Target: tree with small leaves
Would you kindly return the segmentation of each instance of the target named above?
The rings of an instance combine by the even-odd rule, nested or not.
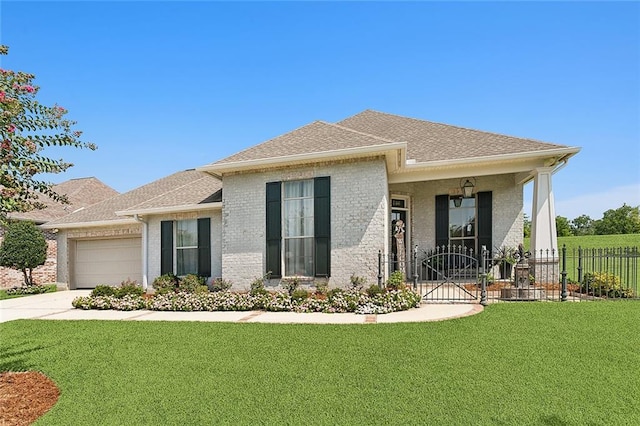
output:
[[[10,221],[7,226],[3,241],[0,245],[0,266],[7,267],[22,271],[24,278],[24,285],[29,286],[35,284],[32,274],[33,269],[45,263],[47,255],[47,243],[43,233],[32,221]]]
[[[79,140],[82,132],[74,129],[76,122],[66,119],[67,109],[57,105],[49,107],[40,104],[35,98],[40,88],[33,84],[35,75],[22,72],[17,72],[0,68],[0,224],[6,223],[7,215],[16,212],[22,212],[46,207],[40,197],[44,196],[61,203],[67,203],[66,195],[56,193],[52,188],[53,184],[38,178],[38,174],[46,173],[57,174],[66,170],[73,165],[61,159],[56,160],[44,155],[43,150],[49,147],[68,147],[96,149],[96,145]],[[0,56],[8,55],[8,47],[0,44]]]

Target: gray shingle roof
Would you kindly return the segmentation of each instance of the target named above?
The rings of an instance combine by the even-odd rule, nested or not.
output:
[[[223,164],[244,161],[273,158],[295,155],[334,151],[342,149],[356,148],[388,144],[395,142],[379,136],[364,133],[338,125],[320,121],[316,121],[302,127],[242,151],[213,164]]]
[[[56,193],[67,196],[69,204],[64,204],[54,201],[46,196],[41,196],[39,200],[46,205],[46,209],[11,214],[10,217],[23,220],[31,220],[37,223],[43,223],[60,218],[80,208],[89,206],[119,194],[116,190],[108,186],[95,177],[82,178],[72,179],[53,186],[52,188]]]
[[[418,162],[423,162],[472,158],[505,154],[513,154],[564,148],[568,146],[547,143],[525,138],[521,138],[438,123],[394,115],[370,110],[367,110],[339,122],[339,125],[359,131],[392,140],[407,142],[407,159],[414,159]]]
[[[48,226],[62,225],[71,223],[98,222],[124,219],[116,214],[116,212],[131,209],[135,210],[215,202],[220,193],[222,182],[209,174],[192,170],[178,172],[145,185],[88,207],[51,222]]]

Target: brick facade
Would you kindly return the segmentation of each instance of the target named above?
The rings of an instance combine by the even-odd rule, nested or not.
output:
[[[57,246],[56,235],[51,232],[44,232],[47,245],[47,257],[44,265],[38,267],[33,270],[33,278],[37,284],[45,284],[56,283],[57,279],[56,268],[56,258]],[[24,283],[24,277],[22,271],[9,268],[0,267],[0,288],[4,289],[9,288],[22,286]],[[0,230],[0,244],[3,238]]]

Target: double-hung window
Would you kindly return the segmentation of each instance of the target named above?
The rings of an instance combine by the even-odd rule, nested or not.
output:
[[[266,183],[266,271],[274,278],[285,276],[328,277],[330,273],[330,177],[318,177],[311,179]]]
[[[211,245],[210,218],[200,218],[187,220],[161,221],[161,274],[174,274],[180,276],[194,274],[205,277],[211,277]]]

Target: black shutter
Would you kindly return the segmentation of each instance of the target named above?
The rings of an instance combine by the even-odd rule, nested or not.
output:
[[[478,216],[477,218],[478,222],[477,226],[478,248],[478,253],[481,253],[482,246],[485,246],[487,250],[492,251],[492,191],[477,193]]]
[[[326,277],[330,276],[330,263],[331,254],[330,239],[331,235],[330,206],[330,177],[318,177],[314,179],[314,225],[315,247],[315,277]]]
[[[449,243],[449,195],[439,195],[435,197],[435,242],[437,247],[447,246]]]
[[[199,218],[197,222],[198,230],[197,228],[198,236],[198,275],[202,277],[211,277],[211,246],[210,242],[211,238],[210,229],[210,218]]]
[[[161,221],[161,275],[173,273],[173,221]]]
[[[281,182],[271,182],[266,184],[266,273],[270,272],[270,276],[274,278],[279,278],[282,276],[281,269],[281,246],[282,242],[281,223]]]

